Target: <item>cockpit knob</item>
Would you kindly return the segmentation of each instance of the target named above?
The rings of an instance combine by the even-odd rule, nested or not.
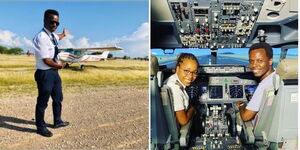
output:
[[[180,8],[180,11],[183,13],[185,13],[185,8]]]
[[[184,32],[184,29],[181,28],[180,31],[183,35]]]
[[[205,18],[205,22],[208,22],[208,18]]]
[[[195,34],[200,34],[200,29],[198,28],[196,28],[195,32],[197,33]]]
[[[236,143],[239,144],[239,139],[237,135],[236,138]]]
[[[249,16],[246,16],[246,20],[248,23],[249,19]]]
[[[241,21],[244,21],[245,17],[243,16],[241,16]]]
[[[258,12],[258,8],[254,7],[253,11],[256,13]]]
[[[216,12],[214,12],[214,17],[217,17],[218,15],[218,13]]]
[[[208,34],[209,34],[209,29],[205,29],[205,33]]]

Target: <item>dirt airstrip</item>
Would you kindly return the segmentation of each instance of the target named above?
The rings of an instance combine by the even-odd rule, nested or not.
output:
[[[36,134],[34,115],[36,100],[36,94],[29,94],[18,97],[11,97],[0,99],[0,149],[144,149],[148,148],[148,88],[132,87],[118,87],[70,87],[64,90],[64,96],[62,116],[63,120],[70,122],[70,125],[64,128],[55,129],[51,128],[53,122],[52,107],[52,101],[50,98],[46,111],[45,120],[49,127],[47,128],[53,133],[53,137],[47,138]]]

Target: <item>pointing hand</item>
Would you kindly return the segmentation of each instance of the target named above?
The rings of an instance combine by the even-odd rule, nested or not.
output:
[[[68,34],[68,30],[64,28],[63,31],[64,36],[67,36]]]

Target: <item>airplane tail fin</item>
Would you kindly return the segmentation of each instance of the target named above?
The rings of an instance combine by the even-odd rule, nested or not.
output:
[[[100,59],[102,59],[106,60],[108,56],[109,52],[110,51],[102,51],[104,52],[100,55]]]

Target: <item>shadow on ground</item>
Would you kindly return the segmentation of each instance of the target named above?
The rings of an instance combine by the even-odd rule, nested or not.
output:
[[[26,120],[18,118],[13,117],[5,116],[0,115],[0,128],[4,128],[17,131],[24,132],[35,133],[36,131],[36,129],[29,128],[13,125],[10,123],[19,124],[30,125],[34,125],[35,127],[35,122],[33,121]],[[53,127],[49,124],[46,124],[47,127]]]

